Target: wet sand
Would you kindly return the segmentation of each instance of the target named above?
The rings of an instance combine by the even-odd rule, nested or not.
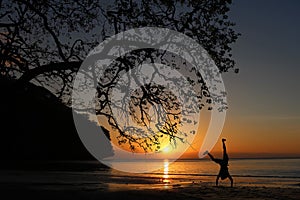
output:
[[[242,177],[234,177],[234,188],[229,187],[230,184],[228,180],[221,181],[219,187],[215,187],[215,176],[178,176],[166,174],[145,174],[147,175],[119,173],[107,168],[100,167],[96,164],[79,164],[78,166],[73,163],[70,165],[63,164],[63,168],[56,163],[53,168],[48,164],[46,165],[47,171],[43,168],[27,169],[23,166],[15,165],[22,168],[18,170],[11,167],[0,170],[0,189],[1,199],[30,199],[48,200],[59,199],[70,199],[74,200],[87,199],[104,200],[108,199],[129,200],[148,200],[152,199],[157,200],[161,199],[165,200],[184,199],[213,199],[217,200],[228,199],[257,199],[300,200],[300,178]]]
[[[89,186],[84,187],[81,185],[75,185],[57,184],[53,185],[49,184],[47,186],[39,184],[24,185],[20,184],[17,185],[11,184],[2,185],[0,190],[1,196],[5,196],[9,199],[70,199],[74,200],[85,199],[122,199],[139,200],[162,199],[166,200],[183,199],[211,199],[215,200],[228,199],[235,199],[239,200],[244,199],[278,199],[293,200],[300,199],[300,188],[294,187],[289,188],[257,186],[237,186],[233,187],[221,186],[217,187],[207,183],[183,183],[181,184],[131,184],[92,184]]]

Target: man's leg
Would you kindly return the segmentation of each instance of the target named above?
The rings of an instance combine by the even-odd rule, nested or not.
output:
[[[223,148],[223,160],[228,161],[229,157],[228,159],[228,156],[225,143],[226,139],[223,138],[222,140]]]
[[[208,154],[211,159],[212,160],[216,159],[209,153]]]
[[[214,158],[209,152],[208,154],[211,160],[217,163],[219,163],[219,159]]]

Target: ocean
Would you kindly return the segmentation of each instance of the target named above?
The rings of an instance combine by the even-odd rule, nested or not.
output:
[[[216,176],[218,174],[219,166],[210,160],[179,160],[170,164],[168,161],[154,161],[157,162],[164,162],[164,167],[153,172],[143,173],[127,173],[109,168],[95,161],[77,161],[37,162],[25,165],[6,167],[2,167],[0,171],[0,185],[13,188],[37,188],[41,189],[46,188],[57,189],[70,188],[87,189],[108,188],[112,189],[118,187],[140,187],[144,188],[155,187],[168,187],[173,185],[192,184],[214,185]],[[229,171],[234,180],[234,186],[256,186],[279,187],[293,187],[300,188],[300,159],[231,159],[229,163]],[[228,179],[220,181],[220,186],[229,186],[230,184]]]
[[[231,159],[229,163],[229,171],[234,179],[235,185],[239,185],[244,186],[248,185],[257,186],[300,187],[300,159]],[[209,160],[179,160],[170,164],[166,160],[162,169],[150,173],[142,174],[131,174],[128,176],[137,177],[142,177],[145,179],[152,179],[161,181],[163,183],[172,183],[176,184],[186,182],[209,184],[214,185],[216,177],[219,171],[219,165]],[[127,177],[126,173],[119,172],[113,169],[111,172],[112,176]],[[220,181],[220,185],[229,185],[229,180]]]

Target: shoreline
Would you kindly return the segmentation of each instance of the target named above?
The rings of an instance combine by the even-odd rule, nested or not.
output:
[[[244,199],[300,199],[300,189],[299,164],[300,160],[290,161],[258,161],[237,161],[232,163],[232,175],[234,179],[234,187],[230,189],[230,184],[228,179],[221,181],[219,187],[215,186],[216,174],[219,170],[218,166],[210,162],[180,162],[168,165],[164,168],[155,172],[145,174],[127,173],[108,168],[96,162],[76,161],[72,161],[37,163],[31,162],[28,166],[20,165],[14,165],[12,168],[8,165],[0,170],[0,191],[3,197],[8,195],[10,199],[53,199],[70,199],[74,200],[85,199],[117,199],[144,200],[153,199],[157,200],[163,198],[164,200],[173,199],[235,199],[239,200]]]

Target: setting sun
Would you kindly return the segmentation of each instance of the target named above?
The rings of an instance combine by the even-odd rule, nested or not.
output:
[[[168,153],[172,151],[172,147],[169,145],[167,146],[162,149],[163,154],[164,153]]]

